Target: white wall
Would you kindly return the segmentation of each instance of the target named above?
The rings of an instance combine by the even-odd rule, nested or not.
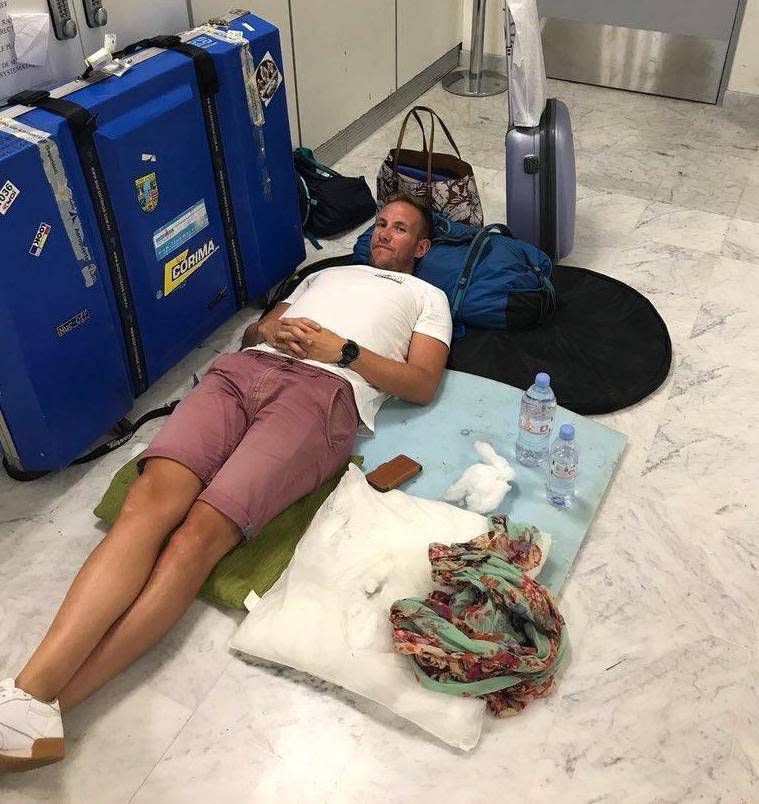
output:
[[[731,90],[759,95],[759,0],[748,0],[745,11],[728,87]]]
[[[728,87],[732,90],[759,95],[759,0],[748,0],[745,11]],[[502,0],[491,0],[486,6],[486,19],[484,52],[504,56],[503,17]],[[462,6],[463,48],[468,51],[470,46],[471,28],[472,0],[464,0]]]

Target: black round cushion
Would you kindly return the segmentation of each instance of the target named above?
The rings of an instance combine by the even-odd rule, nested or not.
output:
[[[659,387],[668,375],[672,358],[670,337],[666,325],[650,301],[636,290],[611,277],[581,268],[560,265],[555,267],[551,277],[556,289],[558,308],[554,319],[535,328],[518,331],[503,331],[467,329],[465,336],[454,341],[448,363],[449,368],[490,378],[521,388],[531,385],[537,372],[548,371],[559,404],[580,414],[599,414],[619,410],[640,401]]]

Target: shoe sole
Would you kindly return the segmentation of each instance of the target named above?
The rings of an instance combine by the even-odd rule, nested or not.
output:
[[[40,738],[34,742],[29,756],[14,756],[0,753],[0,773],[21,772],[37,768],[60,761],[65,757],[64,740],[60,738]]]

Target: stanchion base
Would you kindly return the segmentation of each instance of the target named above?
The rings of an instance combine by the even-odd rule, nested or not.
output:
[[[505,75],[491,70],[482,70],[478,81],[468,70],[460,69],[451,72],[442,78],[442,88],[453,94],[472,97],[482,97],[496,95],[506,91],[508,83]]]

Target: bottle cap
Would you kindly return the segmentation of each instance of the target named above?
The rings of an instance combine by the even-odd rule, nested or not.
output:
[[[535,380],[535,385],[541,388],[545,388],[549,387],[550,383],[550,375],[544,372],[541,372],[536,375]]]
[[[575,430],[573,425],[569,424],[563,424],[560,428],[559,433],[559,437],[564,440],[568,441],[574,439],[575,435]]]

